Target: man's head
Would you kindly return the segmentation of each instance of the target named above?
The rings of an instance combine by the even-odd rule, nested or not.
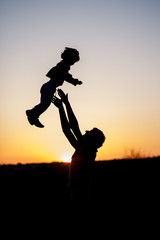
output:
[[[105,137],[102,131],[96,128],[91,129],[93,130],[87,131],[86,132],[84,136],[86,140],[89,144],[90,145],[97,148],[100,148],[103,144],[105,140]]]

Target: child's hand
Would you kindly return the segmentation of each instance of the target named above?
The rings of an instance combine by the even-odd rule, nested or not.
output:
[[[68,101],[68,94],[66,94],[60,89],[58,89],[58,93],[62,101],[65,103]]]
[[[82,83],[82,81],[77,80],[79,79],[74,79],[75,81],[74,85],[76,86],[77,85],[81,85]]]
[[[78,80],[78,83],[76,84],[80,85],[84,82]]]
[[[52,103],[58,108],[60,108],[62,105],[62,101],[58,98],[54,96],[53,95]]]

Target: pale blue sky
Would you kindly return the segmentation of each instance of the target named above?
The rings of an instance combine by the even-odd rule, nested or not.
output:
[[[63,150],[72,152],[68,143],[61,132],[57,111],[54,107],[49,109],[43,115],[41,119],[46,128],[41,131],[28,125],[24,113],[25,109],[30,108],[39,102],[39,91],[42,84],[48,80],[45,76],[46,72],[60,60],[60,55],[66,46],[77,48],[80,53],[81,61],[72,67],[71,72],[76,77],[83,81],[83,85],[74,87],[64,83],[63,89],[68,92],[74,108],[78,116],[82,130],[96,126],[102,129],[108,137],[103,149],[99,151],[99,159],[121,157],[126,149],[133,148],[142,150],[147,154],[155,155],[160,154],[160,63],[160,50],[159,46],[160,38],[160,1],[156,0],[91,0],[72,1],[56,0],[1,0],[0,5],[0,29],[1,33],[0,60],[0,70],[1,88],[0,92],[1,108],[1,131],[3,159],[16,158],[21,160],[23,154],[19,152],[20,147],[27,156],[34,159],[36,154],[32,148],[42,151],[41,155],[59,159]],[[10,155],[6,155],[6,149],[10,149]]]

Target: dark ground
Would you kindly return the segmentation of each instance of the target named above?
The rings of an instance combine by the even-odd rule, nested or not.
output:
[[[155,158],[130,160],[123,160],[101,161],[95,163],[92,186],[92,199],[90,203],[86,203],[85,207],[78,203],[75,207],[69,200],[68,195],[67,182],[68,178],[69,164],[53,162],[53,163],[32,164],[4,165],[0,166],[1,200],[0,208],[8,220],[13,217],[18,215],[21,220],[27,219],[27,216],[32,220],[36,221],[43,216],[43,222],[45,217],[55,217],[55,212],[64,213],[66,210],[71,213],[71,209],[76,215],[82,207],[86,215],[86,210],[91,212],[95,217],[95,213],[104,214],[104,216],[111,221],[117,220],[122,221],[124,216],[126,221],[133,221],[133,217],[142,223],[147,218],[148,220],[155,219],[158,214],[159,202],[159,186],[160,180],[159,167],[160,157]]]

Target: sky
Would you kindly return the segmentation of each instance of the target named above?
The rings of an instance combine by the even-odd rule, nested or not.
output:
[[[28,123],[24,112],[39,103],[41,85],[49,80],[45,75],[49,69],[57,64],[61,60],[60,56],[65,47],[76,48],[80,53],[80,61],[71,67],[70,73],[84,83],[80,86],[74,86],[67,83],[63,84],[62,89],[69,94],[69,99],[79,123],[82,133],[95,127],[101,129],[107,137],[103,147],[99,149],[96,160],[105,160],[123,158],[131,148],[147,156],[155,156],[160,155],[160,45],[160,1],[156,0],[46,0],[0,0],[0,31],[1,35],[0,52],[0,164],[9,164],[39,162],[51,162],[55,160],[62,161],[64,156],[71,156],[74,151],[62,132],[57,108],[53,104],[40,116],[40,120],[45,126],[42,130]]]

